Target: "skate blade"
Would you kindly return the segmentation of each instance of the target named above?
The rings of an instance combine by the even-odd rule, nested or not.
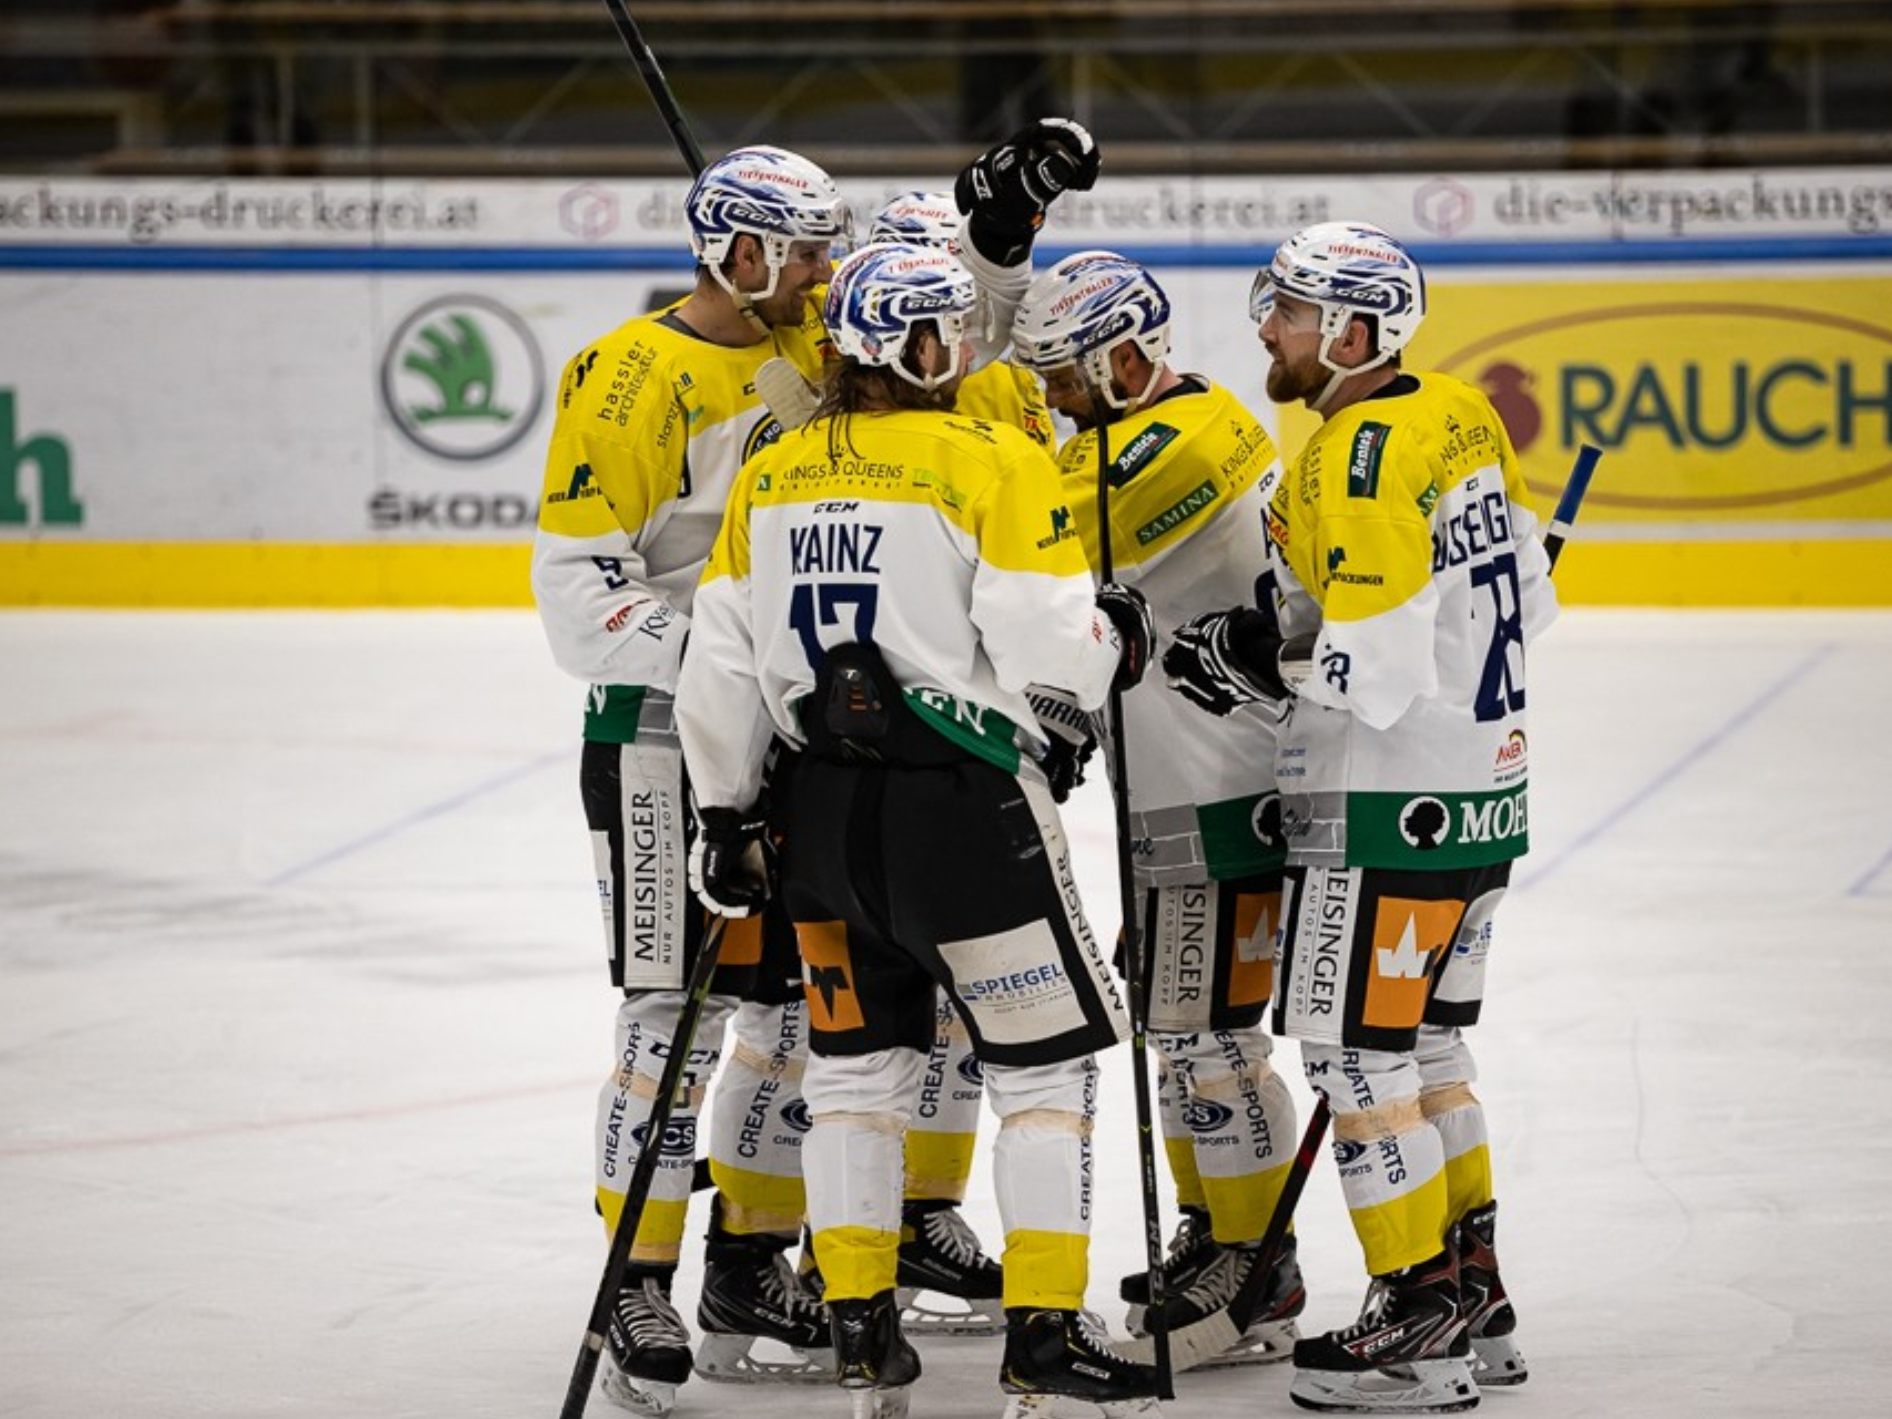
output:
[[[1298,1370],[1288,1392],[1292,1400],[1303,1408],[1328,1413],[1448,1413],[1471,1409],[1479,1404],[1479,1392],[1472,1378],[1470,1361],[1464,1357],[1418,1362],[1359,1373]]]
[[[1507,1337],[1473,1337],[1473,1379],[1480,1388],[1522,1385],[1528,1378],[1528,1366],[1516,1345]]]
[[[852,1404],[851,1419],[907,1419],[910,1394],[909,1385],[884,1388],[869,1387],[847,1389]]]
[[[735,1384],[832,1384],[836,1375],[832,1349],[803,1350],[762,1337],[724,1334],[704,1334],[695,1350],[694,1374],[709,1382]]]
[[[1214,1356],[1198,1363],[1193,1368],[1207,1370],[1249,1365],[1275,1364],[1291,1359],[1295,1343],[1300,1338],[1298,1324],[1292,1320],[1276,1322],[1262,1322],[1251,1327],[1234,1345]]]
[[[1005,1321],[1001,1303],[997,1300],[969,1300],[927,1290],[912,1288],[897,1288],[896,1300],[901,1309],[901,1329],[909,1336],[993,1336],[1004,1333]]]
[[[662,1419],[675,1408],[677,1385],[669,1383],[642,1379],[625,1375],[607,1356],[601,1369],[599,1389],[612,1403],[629,1412],[650,1419]]]
[[[1107,1419],[1131,1419],[1135,1416],[1158,1414],[1158,1401],[1152,1396],[1113,1401],[1099,1401],[1046,1393],[1010,1394],[1003,1419],[1089,1419],[1098,1411]]]

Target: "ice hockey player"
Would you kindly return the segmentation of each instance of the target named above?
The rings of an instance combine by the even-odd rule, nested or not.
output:
[[[940,995],[936,1036],[923,1071],[920,1094],[906,1135],[906,1185],[900,1277],[903,1326],[909,1334],[939,1333],[996,1334],[1003,1328],[1001,1268],[986,1255],[960,1212],[973,1164],[984,1077],[969,1034],[949,998]],[[959,383],[953,400],[956,412],[1016,426],[1049,448],[1055,431],[1036,378],[1000,357],[971,370]],[[894,197],[870,220],[867,242],[898,242],[944,250],[967,262],[962,235],[965,219],[952,194],[917,191]],[[986,339],[1002,343],[1011,310],[996,314],[984,292],[1022,266],[1017,261],[1004,272],[988,275],[976,313]],[[935,1295],[955,1298],[945,1306],[932,1300]],[[1012,140],[1030,143],[1030,131]]]
[[[1016,426],[1049,448],[1054,430],[1036,379],[1003,360],[1015,308],[1029,281],[1031,247],[1046,210],[1064,191],[1093,186],[1101,159],[1089,132],[1068,119],[1035,121],[980,156],[959,175],[954,194],[910,193],[891,200],[872,220],[868,240],[900,240],[952,252],[974,275],[980,298],[970,330],[974,361],[953,395],[957,411]],[[928,1058],[907,1144],[907,1187],[898,1278],[903,1324],[910,1334],[996,1334],[1004,1327],[1000,1266],[986,1254],[959,1209],[972,1167],[982,1086],[981,1070],[963,1023],[949,1001],[941,998],[935,1044]],[[777,358],[758,371],[758,384],[785,427],[799,427],[813,412],[818,392],[795,367]],[[792,755],[777,755],[777,772],[792,772]]]
[[[846,208],[829,176],[807,160],[778,148],[747,147],[710,164],[685,203],[697,271],[693,293],[670,308],[631,320],[581,351],[563,370],[531,571],[538,606],[558,665],[590,683],[580,784],[596,858],[612,981],[621,991],[613,1067],[598,1101],[596,1197],[608,1228],[615,1228],[683,1001],[681,986],[707,920],[685,887],[690,820],[673,704],[694,593],[739,465],[778,429],[752,388],[756,368],[777,354],[818,376],[828,340],[808,297],[830,272],[830,247],[851,233]],[[608,1336],[601,1381],[608,1396],[639,1413],[662,1414],[693,1367],[689,1332],[669,1301],[688,1206],[701,1104],[733,1013],[737,1047],[720,1083],[712,1129],[718,1183],[698,1321],[706,1333],[694,1362],[706,1378],[831,1378],[829,1326],[820,1306],[802,1291],[782,1258],[804,1211],[787,1057],[801,1045],[794,961],[764,960],[763,932],[752,922],[731,925],[676,1109],[658,1145],[663,1151]],[[791,1347],[804,1359],[762,1361],[751,1356],[757,1336]]]
[[[1158,1106],[1184,1218],[1165,1273],[1165,1326],[1173,1334],[1228,1306],[1252,1267],[1293,1156],[1296,1132],[1292,1098],[1270,1065],[1271,1041],[1261,1021],[1271,994],[1284,853],[1274,775],[1275,706],[1246,706],[1219,720],[1202,715],[1153,680],[1123,697],[1134,863],[1142,910],[1150,1033],[1162,1057]],[[1110,533],[1116,577],[1146,595],[1159,630],[1250,596],[1269,568],[1262,516],[1281,470],[1273,441],[1231,392],[1203,377],[1170,367],[1171,301],[1145,267],[1108,251],[1069,255],[1033,280],[1012,328],[1016,358],[1044,378],[1054,406],[1083,430],[1061,450],[1064,491],[1094,568],[1099,568],[1098,423],[1108,425]],[[1305,1297],[1289,1236],[1242,1343],[1210,1363],[1286,1359]],[[1135,1330],[1150,1296],[1146,1273],[1124,1281]],[[1040,713],[1045,722],[1073,726],[1071,717]]]
[[[1163,663],[1172,685],[1212,714],[1292,695],[1278,753],[1289,861],[1284,890],[1285,940],[1275,998],[1275,1029],[1301,1041],[1307,1077],[1332,1106],[1341,1183],[1373,1282],[1355,1325],[1296,1344],[1291,1394],[1303,1407],[1340,1412],[1451,1411],[1476,1405],[1480,1385],[1516,1384],[1526,1377],[1493,1247],[1495,1209],[1486,1130],[1462,1029],[1478,1019],[1494,912],[1526,839],[1525,646],[1556,614],[1547,565],[1506,430],[1483,394],[1450,376],[1404,372],[1399,356],[1426,313],[1425,280],[1411,256],[1383,230],[1359,224],[1319,223],[1283,243],[1256,282],[1250,308],[1271,359],[1267,391],[1278,402],[1302,401],[1325,420],[1275,491],[1268,516],[1279,604],[1207,614],[1179,632]]]
[[[972,1038],[1001,1127],[994,1148],[1008,1326],[1001,1376],[1013,1419],[1044,1414],[1059,1394],[1119,1410],[1153,1404],[1154,1371],[1116,1357],[1079,1323],[1086,1277],[1094,1052],[1122,1038],[1127,1024],[1109,968],[1081,913],[1069,850],[1037,759],[1045,742],[1024,693],[1032,681],[1058,687],[1087,709],[1138,677],[1151,632],[1141,597],[1117,587],[1095,592],[1048,455],[1019,430],[951,413],[975,283],[948,253],[894,244],[859,249],[838,268],[824,310],[839,352],[818,414],[745,467],[699,593],[679,719],[701,824],[690,879],[711,909],[737,915],[756,909],[769,891],[757,799],[765,747],[776,734],[804,749],[787,806],[782,891],[799,933],[812,1036],[804,1090],[814,1121],[803,1156],[816,1254],[825,1278],[840,1376],[860,1415],[901,1413],[920,1361],[902,1334],[894,1292],[901,1219],[902,1141],[935,1030],[935,988],[948,991]]]

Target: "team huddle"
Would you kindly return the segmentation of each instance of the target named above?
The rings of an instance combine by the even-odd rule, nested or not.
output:
[[[1456,1411],[1527,1375],[1495,1255],[1492,1168],[1464,1029],[1478,1019],[1494,912],[1526,839],[1525,646],[1556,614],[1548,564],[1508,436],[1485,396],[1453,378],[1400,367],[1427,300],[1412,256],[1376,227],[1326,222],[1283,242],[1249,294],[1275,402],[1304,402],[1323,422],[1292,464],[1229,389],[1170,364],[1172,304],[1149,270],[1114,252],[1080,251],[1034,274],[1032,244],[1056,198],[1097,181],[1098,148],[1077,124],[1045,119],[979,157],[946,193],[912,193],[883,208],[858,246],[834,182],[799,155],[753,146],[709,164],[688,195],[695,290],[585,348],[564,369],[534,551],[533,586],[556,660],[588,685],[581,778],[619,1007],[613,1068],[598,1099],[596,1204],[615,1231],[639,1153],[657,1151],[605,1342],[603,1391],[635,1414],[665,1415],[684,1380],[844,1386],[861,1418],[904,1413],[926,1334],[1001,1334],[1008,1419],[1080,1403],[1116,1416],[1156,1405],[1152,1341],[1116,1341],[1085,1306],[1097,1055],[1138,1032],[1158,1059],[1157,1109],[1182,1220],[1160,1270],[1122,1279],[1132,1336],[1174,1336],[1177,1367],[1291,1361],[1296,1402],[1334,1412]],[[1333,1113],[1333,1153],[1371,1283],[1357,1323],[1301,1338],[1305,1293],[1292,1232],[1264,1246],[1290,1177],[1301,1121],[1271,1061],[1274,1034],[1298,1040],[1305,1076]],[[1127,815],[1137,949],[1100,940],[1089,926],[1058,811],[1104,742]],[[704,1121],[712,1199],[696,1337],[670,1302]],[[993,1260],[960,1214],[983,1106],[1000,1120],[992,1150],[1003,1247]],[[697,961],[713,950],[715,970],[666,1119],[657,1107]]]

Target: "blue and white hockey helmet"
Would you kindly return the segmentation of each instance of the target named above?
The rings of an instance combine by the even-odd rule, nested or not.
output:
[[[1374,358],[1345,372],[1354,374],[1389,360],[1412,339],[1427,310],[1424,276],[1411,254],[1385,230],[1364,223],[1330,222],[1309,226],[1279,245],[1269,266],[1258,272],[1251,290],[1249,312],[1258,325],[1270,315],[1277,292],[1307,301],[1319,308],[1322,337],[1320,363],[1339,373],[1329,354],[1332,343],[1343,336],[1352,317],[1371,316],[1376,320],[1378,349]]]
[[[1075,364],[1112,407],[1126,408],[1136,401],[1119,398],[1111,381],[1110,352],[1121,343],[1130,342],[1154,365],[1161,366],[1170,348],[1171,302],[1146,268],[1116,253],[1093,249],[1065,257],[1033,279],[1017,311],[1012,330],[1013,353],[1021,366],[1042,374]]]
[[[914,191],[901,194],[884,205],[872,220],[867,235],[867,242],[902,242],[913,245],[936,247],[957,254],[963,217],[950,193]]]
[[[771,275],[767,288],[750,296],[760,300],[772,294],[792,244],[805,242],[846,243],[853,229],[847,205],[829,175],[810,160],[781,148],[760,145],[736,149],[707,166],[691,188],[686,204],[691,250],[724,289],[732,289],[721,268],[737,236],[747,234],[760,240]]]
[[[967,322],[977,303],[977,288],[971,275],[950,252],[911,244],[883,242],[865,245],[843,261],[830,280],[824,310],[824,322],[839,352],[865,365],[888,368],[912,384],[929,391],[947,383],[961,373],[962,351]],[[905,357],[916,328],[931,321],[951,359],[946,371],[929,376],[909,368]]]

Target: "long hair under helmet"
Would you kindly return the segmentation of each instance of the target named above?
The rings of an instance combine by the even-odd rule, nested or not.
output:
[[[1145,267],[1116,253],[1094,249],[1065,257],[1034,278],[1019,307],[1012,331],[1013,352],[1021,365],[1040,374],[1069,365],[1078,365],[1090,384],[1114,410],[1131,409],[1139,400],[1118,397],[1111,375],[1110,354],[1117,345],[1129,341],[1156,367],[1145,390],[1153,389],[1170,347],[1171,304],[1166,294]]]
[[[1412,338],[1427,311],[1424,275],[1410,253],[1386,231],[1364,223],[1328,222],[1307,227],[1279,245],[1269,266],[1257,273],[1250,293],[1249,314],[1258,325],[1269,316],[1277,292],[1307,301],[1319,308],[1321,341],[1318,359],[1332,374],[1313,407],[1323,408],[1345,379],[1391,360]],[[1333,362],[1330,347],[1344,335],[1352,318],[1370,315],[1377,327],[1376,352],[1366,363],[1348,369]]]
[[[967,321],[978,299],[974,279],[955,257],[943,250],[902,243],[882,242],[864,246],[845,259],[832,275],[823,309],[824,322],[839,352],[863,365],[891,369],[898,377],[929,393],[963,373],[961,353]],[[936,375],[925,375],[910,367],[906,357],[916,328],[931,321],[950,357],[947,369]]]
[[[726,292],[743,303],[773,296],[792,244],[800,242],[845,242],[852,232],[849,210],[832,179],[812,161],[781,148],[760,145],[736,149],[707,166],[694,182],[685,203],[692,253]],[[738,293],[723,268],[737,235],[752,235],[760,241],[770,276],[762,291]]]

